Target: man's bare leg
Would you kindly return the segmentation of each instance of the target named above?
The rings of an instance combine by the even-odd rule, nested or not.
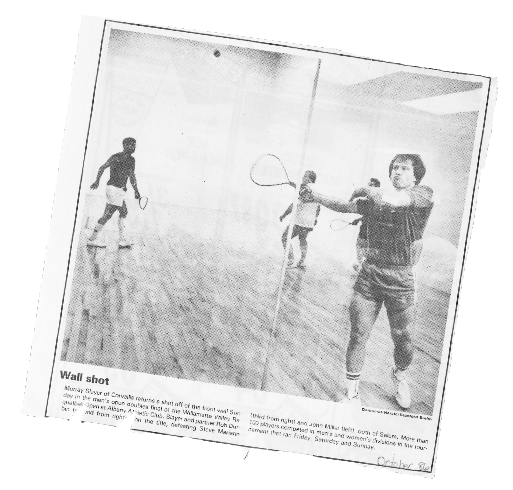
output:
[[[289,267],[293,265],[294,263],[294,253],[292,243],[291,243],[289,248],[288,265]],[[285,250],[287,242],[287,238],[289,227],[287,226],[284,231],[282,235],[282,241],[283,247]],[[292,232],[291,240],[295,237],[294,230],[293,228],[293,234]]]
[[[351,328],[350,339],[346,355],[347,396],[350,400],[359,398],[359,382],[365,359],[366,345],[377,317],[381,308],[381,302],[366,299],[363,295],[355,291],[350,306],[350,316]]]
[[[301,257],[297,265],[299,267],[305,267],[305,262],[308,250],[307,235],[308,234],[299,233],[298,237],[301,254]]]
[[[112,216],[116,210],[116,206],[111,205],[107,204],[105,208],[104,213],[97,223],[91,235],[88,240],[88,245],[96,245],[97,243],[96,241],[100,232],[104,226],[109,220]]]
[[[128,212],[125,200],[122,205],[119,209],[118,227],[119,233],[119,247],[124,248],[129,248],[133,245],[132,241],[128,240],[126,236],[126,220]]]

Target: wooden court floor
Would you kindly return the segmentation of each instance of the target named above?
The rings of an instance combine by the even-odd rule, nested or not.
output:
[[[61,360],[255,389],[261,388],[283,257],[278,228],[275,247],[234,246],[233,241],[213,238],[184,225],[188,211],[183,209],[181,217],[176,211],[167,215],[173,224],[165,229],[139,223],[133,235],[135,244],[131,249],[117,249],[114,230],[104,232],[106,248],[86,248],[86,240],[91,231],[85,228],[81,229],[61,356]],[[322,254],[322,250],[309,250],[310,265],[306,270],[294,269],[286,271],[281,305],[269,355],[268,375],[264,384],[267,391],[338,401],[343,396],[345,355],[349,332],[348,308],[355,276],[346,267]],[[416,352],[410,373],[413,402],[410,412],[432,414],[449,295],[421,284],[419,290],[418,322],[414,334]],[[397,410],[390,373],[393,364],[392,343],[385,314],[381,312],[368,345],[366,363],[361,382],[362,401],[365,406]],[[247,222],[223,216],[224,225],[238,227],[237,234],[243,235]],[[148,207],[144,215],[147,222],[160,222],[163,211]]]

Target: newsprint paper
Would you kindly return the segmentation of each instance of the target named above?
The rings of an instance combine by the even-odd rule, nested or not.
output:
[[[484,163],[496,93],[496,81],[489,77],[428,69],[360,57],[329,50],[89,18],[83,18],[80,34],[24,408],[26,414],[66,418],[85,405],[84,420],[116,425],[131,414],[134,430],[170,434],[257,448],[296,452],[432,476],[458,300],[480,171]]]

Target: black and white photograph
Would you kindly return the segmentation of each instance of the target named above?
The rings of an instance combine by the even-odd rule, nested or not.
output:
[[[287,54],[265,45],[260,49],[174,37],[172,32],[157,34],[112,28],[97,83],[87,148],[76,233],[78,243],[60,360],[351,404],[432,415],[437,389],[452,292],[458,249],[465,238],[465,198],[476,177],[469,170],[483,122],[478,120],[489,93],[488,78],[438,72],[341,55],[318,58]]]

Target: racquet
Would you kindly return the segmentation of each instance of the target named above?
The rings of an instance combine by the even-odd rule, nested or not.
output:
[[[148,203],[148,198],[144,196],[141,196],[138,201],[139,203],[139,207],[143,210],[145,209]]]
[[[256,184],[260,186],[268,186],[289,185],[293,184],[290,180],[285,167],[279,158],[272,154],[264,154],[258,158],[251,168],[250,175],[251,180]]]
[[[347,221],[340,219],[335,219],[330,222],[330,227],[332,231],[340,231],[353,224],[353,221]]]

